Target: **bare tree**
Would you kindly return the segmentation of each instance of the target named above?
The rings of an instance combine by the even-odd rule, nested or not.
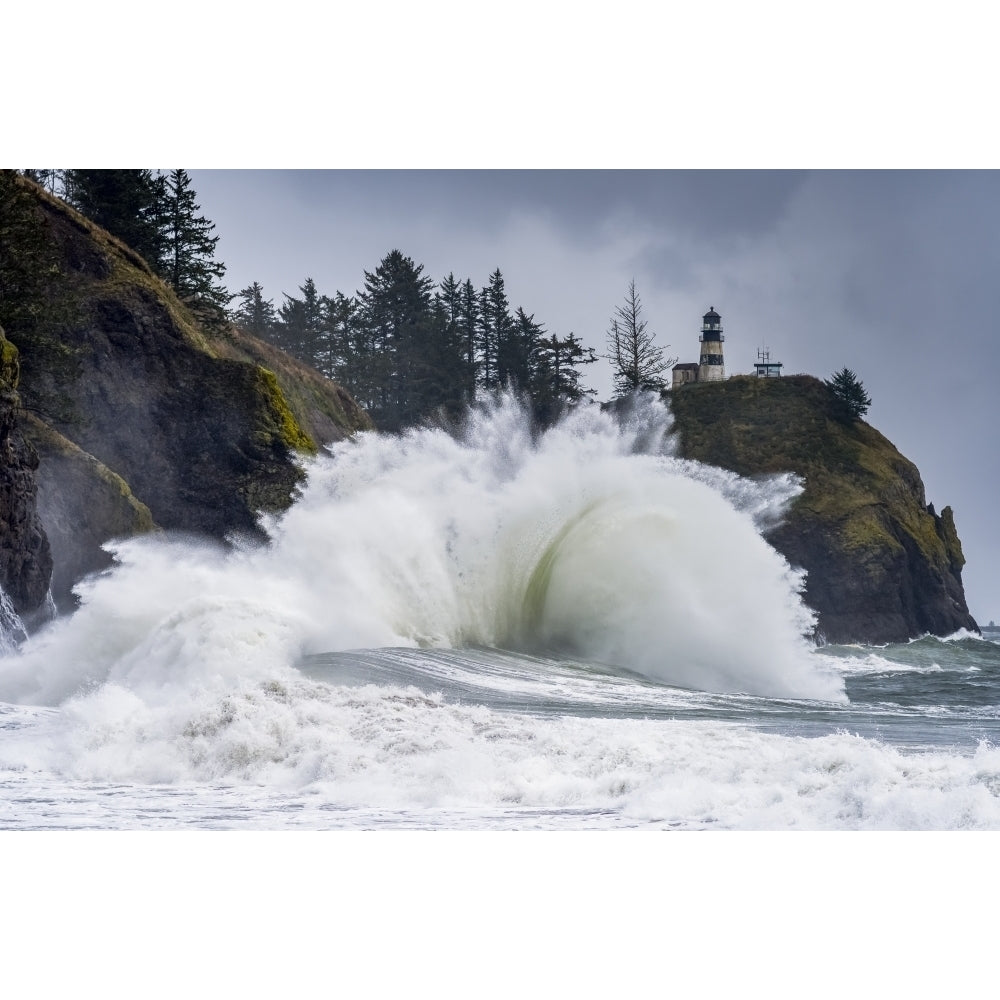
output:
[[[677,358],[665,359],[662,348],[655,345],[655,335],[647,331],[647,322],[641,318],[642,307],[633,278],[630,283],[623,303],[615,308],[608,334],[608,359],[614,367],[614,378],[616,395],[623,396],[640,389],[661,390],[665,387],[664,372],[675,362]]]

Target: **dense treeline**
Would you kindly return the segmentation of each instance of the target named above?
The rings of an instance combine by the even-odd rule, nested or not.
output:
[[[240,292],[231,318],[250,332],[271,341],[345,386],[383,429],[400,429],[438,412],[455,415],[481,391],[511,386],[525,395],[540,422],[550,422],[566,404],[581,400],[589,392],[581,386],[581,366],[597,360],[592,349],[585,348],[573,332],[563,337],[550,333],[521,307],[511,311],[500,269],[493,272],[487,285],[477,291],[470,278],[460,282],[451,272],[437,286],[411,258],[394,248],[372,272],[364,271],[364,287],[351,297],[338,290],[332,297],[321,293],[310,277],[277,308],[257,281]]]
[[[30,170],[23,173],[56,194],[140,253],[158,275],[168,282],[204,322],[220,323],[227,319],[273,343],[345,386],[383,430],[399,430],[435,414],[456,415],[480,392],[512,387],[524,396],[542,424],[552,421],[564,406],[588,395],[581,383],[582,367],[598,359],[573,333],[562,336],[549,332],[521,307],[511,310],[499,267],[481,289],[449,273],[437,286],[418,264],[395,248],[371,272],[364,271],[364,287],[353,294],[322,294],[311,277],[277,308],[256,281],[233,297],[222,284],[225,265],[215,260],[214,224],[200,215],[189,175],[183,170]]]

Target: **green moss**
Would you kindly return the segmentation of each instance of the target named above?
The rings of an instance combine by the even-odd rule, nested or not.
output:
[[[341,386],[266,342],[253,337],[236,327],[230,327],[226,333],[213,342],[220,356],[257,365],[274,373],[284,398],[300,427],[316,441],[327,442],[349,436],[357,431],[374,429],[368,416]]]
[[[4,389],[11,390],[17,389],[20,377],[20,369],[19,352],[16,346],[5,338],[1,329],[0,332],[0,384]]]
[[[268,405],[278,423],[278,433],[281,441],[290,450],[313,454],[318,450],[315,442],[299,425],[291,411],[280,388],[275,374],[266,368],[257,366],[256,370],[260,387],[264,394]]]
[[[883,521],[878,507],[869,507],[856,511],[842,523],[840,533],[846,548],[853,550],[876,550],[883,549],[893,552],[903,552],[903,546],[887,529]]]

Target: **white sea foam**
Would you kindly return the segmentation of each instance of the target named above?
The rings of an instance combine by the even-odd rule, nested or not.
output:
[[[980,633],[974,632],[964,628],[960,628],[955,632],[945,637],[941,637],[941,641],[948,642],[954,642],[964,640],[984,641],[984,637]]]
[[[865,652],[859,647],[858,655],[852,656],[827,657],[831,667],[845,674],[863,675],[877,673],[912,673],[917,674],[940,673],[943,669],[938,663],[919,663],[894,660],[889,660],[875,652]]]
[[[371,825],[476,828],[653,826],[686,829],[995,829],[1000,827],[1000,751],[985,742],[968,755],[941,750],[914,754],[843,731],[814,739],[772,734],[717,722],[533,716],[453,703],[410,687],[340,687],[303,681],[249,685],[202,706],[175,735],[160,731],[148,711],[125,691],[112,685],[98,703],[74,702],[68,712],[81,714],[87,725],[61,728],[61,744],[37,734],[32,757],[24,740],[5,741],[0,753],[0,826],[241,827],[365,828]],[[29,772],[1,773],[10,753],[26,760]],[[48,768],[54,755],[64,761],[59,779]],[[42,776],[32,781],[31,768],[42,767]]]
[[[22,641],[27,635],[24,625],[10,597],[2,587],[0,587],[0,657],[12,655],[16,650],[18,643]]]

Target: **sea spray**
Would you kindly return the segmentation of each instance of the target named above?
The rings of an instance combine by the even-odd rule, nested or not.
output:
[[[301,497],[284,516],[267,521],[268,545],[232,549],[182,538],[138,538],[113,545],[116,566],[79,586],[81,606],[72,616],[53,623],[0,663],[0,700],[65,706],[65,715],[79,722],[92,764],[101,747],[134,739],[161,756],[145,777],[168,781],[180,734],[198,731],[205,718],[243,718],[231,708],[260,702],[262,691],[304,692],[297,664],[307,655],[347,649],[501,647],[601,662],[672,684],[701,690],[843,701],[843,681],[823,668],[803,636],[813,622],[800,597],[802,579],[760,536],[798,489],[789,477],[754,482],[673,457],[667,408],[649,397],[620,417],[583,406],[543,433],[537,433],[513,396],[476,407],[458,432],[426,427],[397,436],[362,434],[312,462]]]
[[[2,587],[0,587],[0,657],[9,656],[15,652],[18,646],[27,636],[27,630],[10,597]]]
[[[558,646],[644,672],[666,682],[706,689],[807,697],[838,697],[837,687],[819,672],[802,638],[812,621],[799,596],[802,581],[753,527],[773,520],[796,490],[787,476],[758,483],[671,457],[667,408],[647,397],[622,420],[587,406],[536,437],[516,399],[508,396],[473,410],[460,434],[425,428],[398,436],[362,435],[312,464],[304,494],[284,517],[270,521],[270,545],[235,552],[183,539],[136,539],[113,547],[118,566],[80,587],[81,610],[28,643],[21,657],[4,664],[0,696],[56,704],[86,683],[175,684],[208,676],[244,676],[290,666],[304,653],[374,646]]]

